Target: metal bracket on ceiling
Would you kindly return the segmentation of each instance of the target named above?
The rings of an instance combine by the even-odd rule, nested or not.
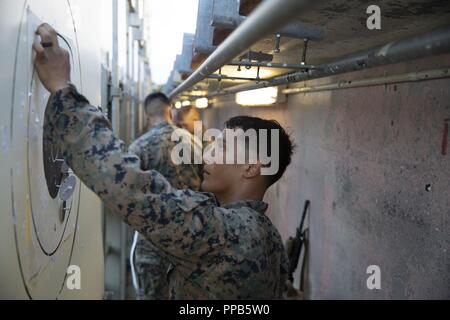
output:
[[[223,42],[219,46],[210,57],[201,64],[186,80],[172,91],[168,96],[173,97],[178,95],[204,79],[209,75],[220,68],[235,57],[241,53],[243,48],[248,48],[262,39],[267,36],[279,33],[285,36],[291,36],[289,30],[284,30],[283,26],[289,21],[293,20],[306,7],[306,2],[295,0],[279,0],[275,1],[263,1],[247,19],[241,23],[227,39]],[[316,30],[308,36],[303,33],[302,38],[307,38],[314,39],[313,34]],[[205,15],[206,21],[209,25],[211,16]],[[200,0],[200,2],[209,2]],[[301,30],[307,30],[302,27]]]
[[[315,69],[319,68],[317,66],[304,64],[305,65],[299,64],[282,63],[262,62],[250,62],[242,60],[234,60],[228,63],[226,64],[230,66],[246,67],[244,66],[255,67],[259,66],[262,67],[268,68],[289,69]],[[237,70],[240,71],[240,69]]]
[[[249,50],[246,54],[241,56],[239,60],[241,62],[245,60],[247,62],[251,63],[255,61],[259,63],[270,62],[273,60],[273,55],[261,52],[257,52]],[[256,79],[253,79],[258,82],[260,81],[260,70],[261,66],[260,65],[256,65],[257,69],[257,75]],[[245,68],[249,71],[252,67],[252,64],[244,64]],[[241,71],[241,64],[238,65],[238,70],[236,71]],[[253,80],[249,78],[248,80]]]
[[[253,67],[257,67],[257,73],[256,78],[252,78],[228,76],[222,74],[222,68],[220,68],[217,75],[213,74],[205,78],[214,79],[220,83],[222,80],[253,81],[257,83],[263,80],[260,76],[260,71],[261,67],[276,68],[282,68],[299,69],[306,72],[311,69],[316,69],[316,67],[312,65],[307,65],[306,62],[307,52],[309,39],[305,38],[303,41],[303,47],[302,56],[300,64],[272,63],[273,55],[266,53],[253,51],[249,50],[246,54],[240,56],[238,61],[233,61],[227,64],[229,65],[233,65],[238,67],[237,71],[240,72],[243,65],[248,71]],[[277,34],[276,52],[279,49],[281,35]]]
[[[256,83],[259,83],[260,79],[261,81],[260,76],[260,68],[262,67],[258,66],[257,69]]]
[[[241,60],[253,61],[262,62],[269,62],[273,61],[273,55],[259,51],[259,52],[249,50],[248,52],[240,57]]]
[[[280,48],[281,38],[281,34],[278,33],[277,35],[276,33],[275,46],[274,52],[278,54],[279,52],[280,54]]]
[[[219,82],[222,80],[232,80],[243,81],[241,80],[250,81],[259,81],[262,79],[258,78],[252,78],[240,77],[228,76],[220,74],[213,74],[206,77],[208,79],[213,79],[218,81]]]
[[[235,60],[228,63],[227,65],[234,66],[238,66],[237,71],[240,72],[244,66],[248,71],[253,67],[257,67],[257,76],[255,82],[261,80],[259,76],[261,66],[262,67],[269,68],[292,69],[298,69],[306,71],[316,69],[316,66],[312,65],[307,65],[306,62],[307,51],[309,39],[305,38],[303,46],[302,58],[300,64],[278,63],[272,63],[273,55],[261,52],[247,51],[249,52],[239,57],[239,60]],[[279,49],[279,42],[281,38],[281,34],[277,34],[277,46]],[[249,78],[248,80],[253,80]]]
[[[304,39],[303,51],[302,56],[301,65],[306,65],[306,61],[307,51],[309,39],[307,38]]]

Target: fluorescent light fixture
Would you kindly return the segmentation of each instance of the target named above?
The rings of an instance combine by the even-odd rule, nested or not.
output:
[[[180,109],[182,107],[182,103],[179,101],[178,100],[175,104],[175,108],[178,109]]]
[[[187,100],[185,101],[184,101],[181,103],[182,107],[187,107],[191,105],[191,102]]]
[[[206,98],[200,98],[195,101],[196,107],[200,109],[204,109],[208,107],[208,98],[204,97]]]
[[[194,90],[187,93],[190,95],[193,96],[204,96],[209,92],[202,90]]]
[[[236,103],[243,106],[263,106],[270,105],[276,103],[278,95],[278,87],[266,87],[268,88],[254,89],[256,90],[246,91],[240,92],[236,94]]]

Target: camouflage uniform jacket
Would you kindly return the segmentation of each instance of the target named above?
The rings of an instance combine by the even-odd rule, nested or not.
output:
[[[188,132],[164,121],[154,126],[146,133],[133,142],[129,148],[129,152],[137,155],[141,161],[141,169],[145,171],[153,169],[156,170],[164,176],[175,189],[185,189],[200,190],[201,180],[201,166],[192,164],[184,164],[178,165],[174,164],[171,158],[171,153],[174,147],[178,143],[171,140],[172,134],[176,129],[179,134],[181,143],[185,143],[185,141],[192,141],[189,146],[193,152],[201,152],[201,150],[195,150],[194,137]],[[170,262],[161,251],[157,248],[141,234],[137,234],[137,239],[136,248],[134,252],[134,264],[136,271],[139,289],[137,293],[137,299],[154,300],[169,299],[169,286],[166,277]]]
[[[129,152],[137,155],[141,161],[141,169],[145,171],[153,169],[159,172],[170,182],[172,186],[178,189],[190,189],[199,190],[201,183],[201,166],[193,164],[187,164],[177,165],[172,162],[171,153],[174,146],[179,143],[171,141],[172,133],[176,130],[181,135],[185,135],[187,139],[180,138],[181,144],[185,141],[192,141],[191,146],[193,152],[201,153],[200,147],[193,143],[194,137],[188,131],[179,128],[167,122],[160,122],[143,135],[133,142],[129,148]]]
[[[50,98],[45,117],[44,134],[60,151],[77,176],[102,199],[109,210],[121,215],[124,221],[143,235],[157,247],[168,255],[175,268],[170,280],[171,299],[277,299],[281,297],[287,274],[287,256],[279,233],[264,213],[268,205],[259,201],[246,201],[220,206],[212,194],[176,189],[157,171],[141,171],[139,158],[124,151],[124,143],[113,135],[110,124],[97,107],[92,106],[73,86],[59,91]]]

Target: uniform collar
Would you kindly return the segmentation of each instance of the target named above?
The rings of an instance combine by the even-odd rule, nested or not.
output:
[[[249,207],[254,210],[262,214],[264,214],[268,208],[268,204],[262,201],[250,200],[244,200],[233,203],[224,205],[223,206],[224,208],[231,209],[239,209],[245,207]]]
[[[150,129],[156,128],[154,129],[159,128],[157,129],[162,128],[168,126],[170,126],[170,124],[166,121],[165,120],[160,122],[159,122]]]
[[[159,122],[150,128],[148,132],[152,132],[156,131],[159,132],[163,132],[167,131],[167,132],[175,130],[176,128],[175,126],[166,121],[163,121]]]

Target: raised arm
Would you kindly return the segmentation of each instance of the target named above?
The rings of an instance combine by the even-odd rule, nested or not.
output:
[[[187,190],[182,191],[172,188],[166,179],[156,171],[141,171],[139,157],[125,152],[124,143],[113,134],[110,124],[97,107],[91,106],[87,100],[76,91],[75,87],[68,85],[69,81],[67,72],[69,60],[57,45],[57,37],[47,36],[53,30],[40,26],[42,41],[53,41],[51,47],[41,48],[34,46],[37,53],[35,62],[39,75],[47,89],[52,92],[45,114],[44,138],[53,144],[62,154],[69,165],[81,180],[99,196],[110,210],[121,215],[126,222],[142,234],[158,247],[170,255],[183,260],[203,254],[211,249],[211,238],[215,239],[214,245],[221,245],[223,237],[221,217],[213,213],[214,200],[207,195]]]

